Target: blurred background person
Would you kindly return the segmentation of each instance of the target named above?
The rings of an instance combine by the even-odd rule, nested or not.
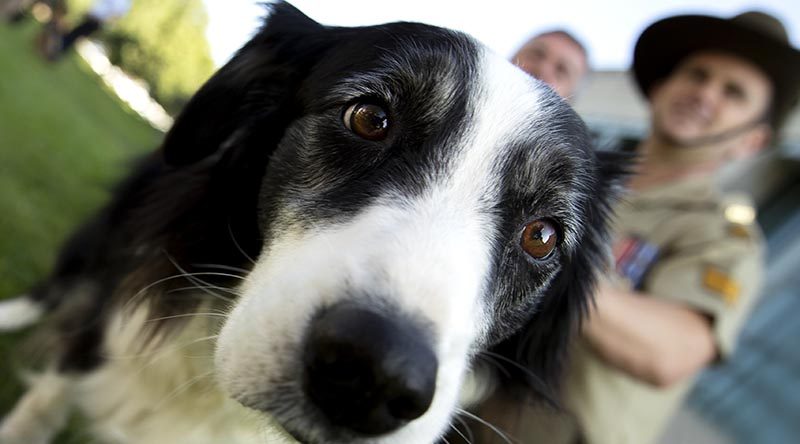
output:
[[[764,149],[779,132],[800,91],[800,52],[791,46],[781,21],[762,12],[748,12],[729,19],[706,16],[675,16],[655,22],[640,35],[634,52],[633,71],[638,87],[649,103],[652,130],[636,148],[641,156],[627,201],[616,209],[615,272],[601,280],[596,293],[596,304],[590,311],[570,361],[563,394],[565,413],[527,405],[513,394],[500,394],[477,410],[479,415],[520,442],[562,444],[643,444],[654,443],[702,368],[723,361],[732,354],[741,326],[755,302],[762,278],[764,247],[761,231],[755,222],[752,206],[718,190],[714,175],[731,162],[749,157]],[[481,430],[480,443],[504,442],[503,437],[491,430]]]
[[[0,16],[5,20],[13,23],[21,21],[24,17],[25,12],[30,6],[33,0],[0,0]]]
[[[79,38],[87,37],[95,33],[103,27],[105,23],[123,16],[130,10],[131,4],[131,0],[95,0],[90,9],[79,24],[64,33],[57,27],[50,27],[43,49],[46,57],[50,60],[57,60],[71,48]]]
[[[589,73],[589,62],[587,50],[581,42],[567,31],[559,29],[537,34],[522,45],[512,57],[511,61],[532,76],[543,81],[548,84],[562,97],[571,101]]]
[[[67,9],[66,0],[0,0],[0,14],[8,23],[15,24],[21,23],[25,18],[29,11],[41,21],[51,23],[55,26],[65,14]]]

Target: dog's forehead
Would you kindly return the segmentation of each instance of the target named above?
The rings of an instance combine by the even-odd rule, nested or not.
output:
[[[539,188],[543,177],[553,180],[545,172],[552,168],[577,172],[587,168],[587,159],[591,159],[590,145],[584,124],[574,111],[545,83],[535,79],[486,48],[479,56],[477,90],[472,96],[471,105],[475,118],[474,131],[488,140],[475,146],[486,146],[488,156],[493,158],[494,163],[520,180],[514,185],[522,187]]]
[[[474,119],[475,133],[488,139],[477,145],[487,147],[487,155],[497,160],[510,154],[512,150],[522,150],[523,157],[535,162],[536,156],[524,156],[524,151],[532,151],[537,146],[551,141],[549,136],[557,125],[551,113],[558,107],[557,100],[543,83],[534,79],[487,49],[481,49],[478,58],[478,74],[475,80],[475,91],[471,96],[470,105]]]
[[[587,187],[591,183],[592,155],[584,124],[574,111],[544,83],[533,78],[486,48],[478,56],[478,73],[475,90],[470,96],[470,105],[473,121],[467,134],[460,168],[466,170],[455,175],[469,178],[479,186],[494,182],[502,177],[503,185],[497,189],[497,199],[508,199],[508,193],[518,196],[527,196],[525,205],[531,213],[547,214],[560,220],[567,235],[565,240],[571,246],[581,230],[576,221],[588,193]]]
[[[466,95],[475,72],[481,50],[479,44],[466,35],[441,28],[414,23],[394,23],[372,27],[334,29],[333,39],[338,35],[338,44],[317,65],[311,76],[310,84],[331,86],[325,90],[315,92],[318,105],[324,106],[363,96],[379,98],[390,104],[396,101],[407,101],[422,97],[428,103],[440,108],[444,106],[457,106],[458,95]]]

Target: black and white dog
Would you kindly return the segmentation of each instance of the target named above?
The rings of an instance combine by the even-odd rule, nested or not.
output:
[[[73,407],[82,411],[99,443],[270,443],[276,442],[405,444],[437,442],[476,387],[475,359],[488,350],[499,362],[514,361],[505,383],[522,382],[541,392],[554,383],[569,335],[589,301],[595,273],[605,262],[607,216],[625,169],[625,160],[591,150],[583,123],[555,93],[463,34],[411,22],[349,29],[321,26],[287,4],[279,3],[256,36],[193,97],[168,133],[160,151],[142,162],[117,191],[113,201],[69,239],[51,276],[25,298],[0,306],[0,322],[9,327],[19,313],[45,311],[57,339],[51,359],[0,428],[0,443],[48,443]]]

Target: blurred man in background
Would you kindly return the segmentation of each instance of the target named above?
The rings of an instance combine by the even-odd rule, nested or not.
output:
[[[124,16],[129,10],[131,6],[131,0],[95,0],[87,14],[85,15],[80,23],[68,31],[64,32],[56,28],[52,29],[44,46],[45,56],[52,61],[57,60],[63,56],[75,43],[80,38],[88,37],[103,28],[106,23]]]
[[[11,22],[16,22],[21,20],[24,16],[24,12],[29,6],[32,0],[0,0],[0,16],[5,20]]]
[[[534,77],[543,81],[548,84],[563,98],[571,100],[576,94],[589,72],[588,54],[585,48],[573,35],[563,30],[553,30],[536,35],[523,44],[511,59],[512,62]]]
[[[651,132],[636,148],[641,157],[626,202],[618,207],[614,249],[615,269],[600,281],[593,306],[573,349],[563,390],[564,413],[534,406],[512,393],[499,393],[476,410],[480,416],[520,442],[558,444],[646,444],[655,442],[701,369],[731,355],[740,327],[755,302],[762,274],[764,246],[751,204],[718,191],[714,183],[714,174],[732,161],[749,157],[765,148],[776,136],[800,94],[800,51],[792,47],[782,23],[768,14],[750,12],[728,19],[706,16],[675,16],[655,22],[642,33],[635,47],[633,71],[637,85],[650,104]],[[495,431],[481,427],[474,443],[508,442]]]

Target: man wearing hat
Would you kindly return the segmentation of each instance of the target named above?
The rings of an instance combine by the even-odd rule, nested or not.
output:
[[[729,19],[695,15],[675,16],[655,22],[642,33],[635,47],[633,73],[638,86],[650,103],[651,132],[637,147],[640,159],[628,198],[617,210],[614,252],[615,270],[599,282],[594,305],[572,350],[563,391],[563,412],[532,404],[511,393],[498,393],[476,409],[477,414],[507,435],[487,427],[473,427],[477,443],[511,442],[561,444],[646,444],[656,442],[670,416],[674,413],[700,370],[730,356],[738,333],[757,296],[762,270],[763,243],[751,205],[720,192],[714,185],[714,173],[733,160],[745,158],[765,148],[777,134],[800,92],[800,51],[791,47],[781,22],[765,13],[748,12]]]

